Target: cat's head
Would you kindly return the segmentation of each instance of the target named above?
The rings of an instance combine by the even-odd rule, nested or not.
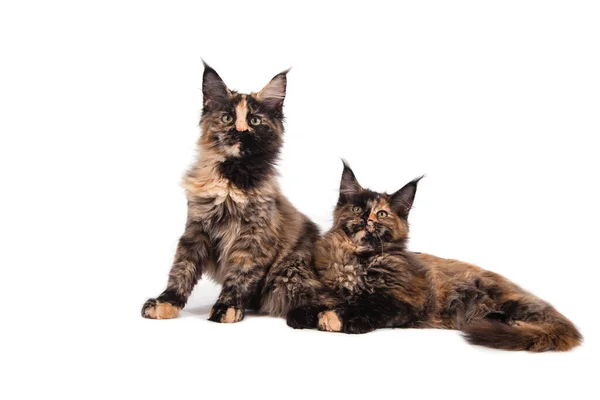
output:
[[[269,163],[274,161],[277,157],[282,143],[283,125],[283,104],[286,92],[286,71],[275,76],[263,89],[256,93],[243,94],[229,89],[214,69],[205,64],[203,79],[203,108],[201,122],[203,133],[202,141],[221,156],[234,161],[245,158],[258,158]]]
[[[378,193],[362,187],[358,182],[353,172],[344,161],[344,168],[340,185],[339,199],[334,212],[334,229],[341,229],[355,244],[363,246],[380,247],[385,244],[394,244],[403,246],[408,236],[409,229],[407,219],[415,197],[418,182],[422,177],[413,180],[397,191],[392,194]]]

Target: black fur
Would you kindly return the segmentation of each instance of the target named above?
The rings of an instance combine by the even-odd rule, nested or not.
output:
[[[234,135],[239,136],[241,155],[240,157],[228,157],[219,166],[219,171],[223,177],[229,180],[234,184],[241,189],[246,190],[256,187],[267,177],[272,176],[279,153],[279,145],[277,140],[274,136],[266,134],[260,136],[246,132],[240,132]]]
[[[141,313],[142,317],[145,317],[149,309],[156,307],[157,303],[156,299],[148,299],[144,304],[142,308]]]
[[[325,307],[315,306],[304,306],[295,308],[288,312],[286,320],[287,325],[295,329],[309,329],[313,328],[317,326],[318,318],[319,313],[325,310]]]
[[[267,178],[274,174],[275,165],[278,159],[282,142],[281,135],[273,130],[269,124],[261,124],[257,126],[252,126],[252,130],[238,131],[234,126],[223,132],[213,133],[212,138],[215,146],[230,146],[239,145],[239,156],[229,156],[219,165],[218,170],[222,176],[230,181],[239,188],[245,190],[257,187]],[[214,114],[229,113],[234,119],[236,106],[242,99],[242,95],[234,94],[223,97],[220,85],[216,83],[208,84],[208,88],[209,92],[204,94],[208,99],[203,110],[202,118],[208,117]],[[252,112],[248,112],[246,119],[249,126],[254,115],[266,115],[272,123],[280,126],[283,122],[282,104],[278,106],[269,106],[247,95],[245,101]],[[214,77],[209,73],[209,77]]]
[[[346,333],[364,333],[372,331],[376,329],[390,327],[407,327],[419,320],[421,315],[410,305],[380,291],[364,295],[351,300],[347,305],[338,311],[343,321],[342,331]]]
[[[183,308],[188,300],[178,294],[173,290],[167,288],[156,300],[160,303],[167,303],[172,305],[176,307]]]

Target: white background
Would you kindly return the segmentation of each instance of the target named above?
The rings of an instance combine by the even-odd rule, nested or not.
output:
[[[598,137],[600,130],[600,11],[595,1],[463,1],[380,3],[271,2],[165,2],[27,3],[14,1],[0,5],[0,260],[2,293],[0,398],[78,398],[386,398],[597,398],[598,326]],[[143,320],[139,314],[143,301],[163,291],[173,253],[186,218],[186,200],[178,182],[194,156],[201,105],[201,56],[214,67],[233,90],[257,91],[275,74],[291,66],[288,85],[286,142],[280,165],[282,189],[293,203],[325,229],[329,228],[344,156],[352,165],[361,184],[376,190],[393,191],[424,172],[412,216],[412,249],[476,263],[505,275],[553,304],[579,326],[587,341],[570,353],[527,354],[496,351],[469,346],[454,331],[384,330],[360,336],[291,330],[282,319],[250,315],[240,324],[222,325],[205,321],[219,288],[202,281],[179,319],[166,321]]]

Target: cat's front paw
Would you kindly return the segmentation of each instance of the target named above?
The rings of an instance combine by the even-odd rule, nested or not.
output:
[[[342,328],[342,323],[340,318],[337,312],[332,310],[328,310],[320,313],[318,317],[318,326],[319,330],[333,332],[340,332]]]
[[[233,323],[238,322],[242,320],[244,316],[244,311],[235,307],[226,305],[221,303],[216,303],[213,307],[210,313],[208,320],[215,322],[222,323]]]
[[[144,304],[141,311],[141,315],[145,318],[154,319],[167,319],[176,318],[179,314],[180,308],[179,308],[168,303],[163,303],[159,302],[155,299],[148,299]]]
[[[375,329],[367,318],[359,315],[354,315],[344,319],[343,328],[343,332],[351,334],[362,334],[370,332]]]

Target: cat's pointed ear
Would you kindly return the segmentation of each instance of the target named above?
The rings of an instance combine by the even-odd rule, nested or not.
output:
[[[404,218],[408,217],[409,212],[412,207],[413,203],[416,193],[418,182],[425,176],[421,176],[413,180],[397,191],[391,195],[390,203],[392,208],[397,215]]]
[[[229,90],[221,78],[216,71],[203,61],[204,65],[203,82],[202,91],[203,89],[203,106],[209,108],[223,104],[229,96]]]
[[[286,76],[289,71],[289,69],[280,73],[271,79],[271,80],[261,91],[257,93],[257,98],[268,108],[275,110],[281,109],[286,95],[287,78]]]
[[[363,189],[357,180],[352,170],[349,166],[345,160],[342,160],[344,167],[340,184],[339,192],[340,192],[339,202],[342,202],[349,197],[360,193]]]

